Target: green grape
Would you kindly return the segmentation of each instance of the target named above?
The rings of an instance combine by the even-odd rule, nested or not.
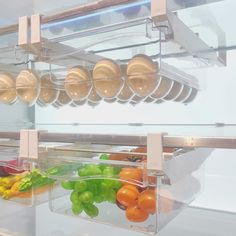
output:
[[[89,175],[101,175],[102,173],[102,172],[98,165],[90,164],[88,165],[86,165],[85,169],[88,171]]]
[[[110,188],[109,186],[110,185],[106,183],[104,179],[100,186],[100,192],[104,193],[108,192]]]
[[[95,195],[99,194],[100,192],[99,185],[100,187],[101,180],[88,180],[87,182],[89,192],[90,191]]]
[[[96,217],[97,215],[98,217],[99,211],[99,210],[95,205],[91,204],[88,204],[84,205],[84,210],[87,215],[92,218]]]
[[[116,203],[116,192],[114,190],[110,190],[106,195],[106,200],[111,203]]]
[[[100,156],[100,160],[108,160],[109,159],[109,155],[107,154],[103,154]]]
[[[87,190],[87,182],[83,180],[78,180],[80,181],[75,182],[74,186],[74,190],[78,192],[85,192],[83,191]]]
[[[122,185],[121,181],[117,180],[113,180],[113,184],[112,188],[115,190],[119,190],[122,186]]]
[[[72,204],[72,210],[75,215],[78,215],[82,213],[83,209],[83,204],[82,203],[78,201],[75,205],[75,203]]]
[[[71,190],[75,189],[74,188],[74,184],[76,184],[72,181],[63,181],[62,180],[61,185],[64,189]]]
[[[72,203],[77,204],[80,200],[79,201],[79,196],[78,192],[74,191],[73,191],[70,196],[70,199]]]
[[[106,166],[103,170],[102,174],[107,177],[111,177],[114,176],[114,167],[110,166]]]
[[[78,175],[81,177],[85,177],[90,175],[89,171],[85,168],[82,168],[78,170]]]
[[[87,191],[83,192],[79,197],[79,200],[83,203],[93,203],[93,193],[89,191]]]
[[[102,203],[105,199],[104,195],[100,194],[101,195],[98,195],[94,197],[94,201],[97,203]]]
[[[117,190],[121,188],[122,186],[121,182],[118,180],[108,179],[106,179],[103,181],[109,189],[113,189]]]

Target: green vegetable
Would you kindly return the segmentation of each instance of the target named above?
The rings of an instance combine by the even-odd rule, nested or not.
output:
[[[63,181],[62,180],[61,185],[64,189],[70,190],[73,190],[75,185],[76,184],[72,181]]]
[[[41,174],[39,170],[38,169],[34,169],[31,173],[27,174],[21,181],[20,185],[19,186],[19,191],[22,191],[20,192],[31,190],[33,188],[41,187],[42,186],[51,184],[55,182],[55,180],[49,178]]]
[[[85,192],[83,191],[87,190],[87,182],[83,180],[78,180],[80,181],[75,182],[74,186],[74,190],[78,192]]]
[[[87,203],[85,204],[89,203],[93,203],[94,199],[93,198],[93,193],[89,191],[86,191],[80,194],[82,195],[79,196],[79,200],[83,203]]]
[[[103,154],[100,156],[100,160],[109,160],[109,155],[107,154]]]
[[[99,211],[98,209],[95,205],[91,204],[88,204],[84,205],[84,210],[87,215],[92,218],[96,217],[97,215],[98,217]]]

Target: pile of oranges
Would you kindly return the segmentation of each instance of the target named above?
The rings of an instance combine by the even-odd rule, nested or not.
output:
[[[136,222],[142,222],[147,220],[150,214],[154,214],[156,211],[156,194],[154,188],[146,189],[142,189],[135,185],[133,181],[137,181],[141,182],[143,175],[142,170],[137,168],[123,168],[119,175],[121,180],[123,180],[123,187],[119,189],[116,196],[117,198],[117,202],[120,207],[126,211],[126,216],[129,221]]]

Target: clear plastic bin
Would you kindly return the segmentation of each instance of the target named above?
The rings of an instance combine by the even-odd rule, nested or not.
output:
[[[146,167],[146,158],[145,147],[141,148],[133,147],[112,147],[101,145],[77,145],[51,149],[41,155],[39,159],[39,167],[48,177],[57,180],[51,185],[50,192],[50,209],[54,212],[75,217],[81,217],[88,220],[116,226],[150,234],[154,234],[158,231],[172,219],[187,205],[195,198],[202,188],[203,173],[200,168],[202,163],[206,158],[210,152],[210,150],[205,149],[200,152],[193,150],[164,149],[165,165],[166,171],[172,170],[174,174],[181,170],[185,160],[188,162],[192,155],[195,159],[197,155],[202,154],[203,158],[200,157],[198,162],[193,162],[193,165],[186,165],[188,171],[184,171],[182,175],[168,177],[166,173],[149,171]],[[177,165],[179,159],[181,164]],[[176,170],[175,168],[172,164],[176,165]]]
[[[49,185],[55,180],[52,180],[43,175],[29,160],[21,158],[19,155],[19,147],[7,147],[6,142],[5,144],[1,143],[0,154],[0,204],[3,204],[4,208],[1,210],[0,217],[5,215],[9,213],[9,208],[14,208],[18,209],[27,206],[33,206],[48,201],[48,195]]]

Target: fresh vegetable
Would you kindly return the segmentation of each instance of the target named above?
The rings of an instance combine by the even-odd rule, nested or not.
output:
[[[107,154],[102,154],[99,159],[102,160],[108,160],[109,159],[109,155]]]
[[[4,177],[0,178],[0,186],[2,186],[6,188],[7,189],[11,188],[13,184],[22,179],[25,175],[25,173],[22,173],[22,174],[14,176],[12,176]]]
[[[143,222],[147,220],[149,215],[148,214],[148,213],[144,211],[137,207],[139,206],[135,205],[133,206],[131,206],[126,209],[126,216],[129,221],[134,222]]]
[[[19,190],[22,192],[30,190],[33,188],[37,188],[42,186],[51,184],[55,182],[54,180],[47,177],[41,174],[39,170],[38,169],[34,169],[34,170],[26,175],[22,180],[19,187]]]

